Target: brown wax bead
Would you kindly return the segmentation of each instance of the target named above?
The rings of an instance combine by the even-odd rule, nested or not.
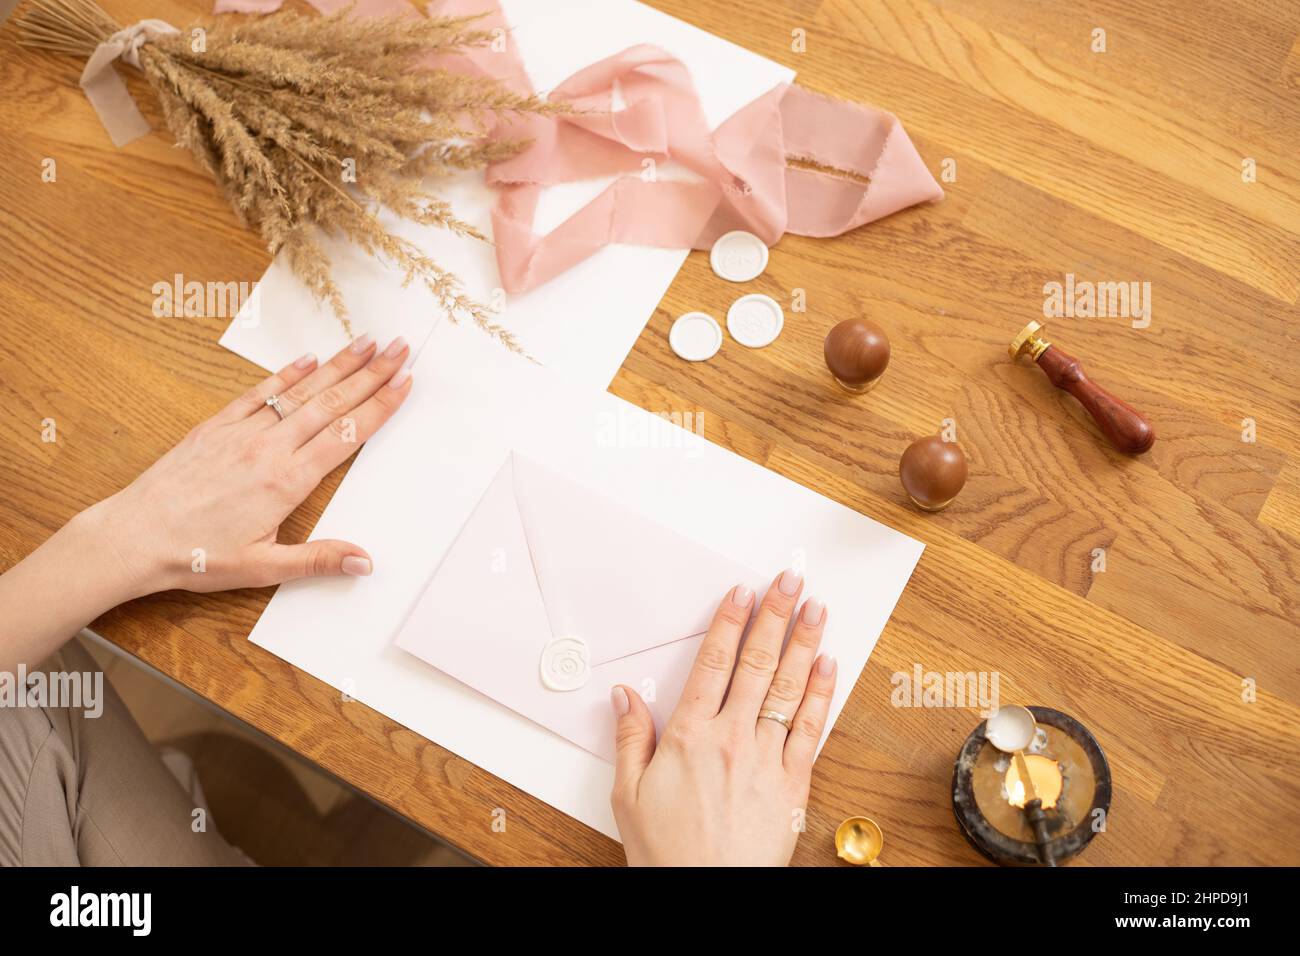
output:
[[[860,392],[870,389],[885,372],[890,358],[890,344],[884,332],[875,324],[864,319],[848,319],[837,324],[825,338],[824,353],[827,366],[838,383],[849,391]]]
[[[904,452],[900,459],[899,472],[903,486],[913,501],[924,510],[937,511],[947,506],[963,488],[968,474],[967,460],[958,443],[943,441],[937,434],[916,440]]]

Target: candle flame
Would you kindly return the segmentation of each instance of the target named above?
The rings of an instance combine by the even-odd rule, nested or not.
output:
[[[1008,802],[1014,807],[1022,808],[1034,797],[1040,798],[1043,810],[1054,809],[1063,791],[1063,778],[1057,761],[1042,755],[1032,754],[1025,756],[1025,764],[1031,781],[1022,780],[1016,760],[1011,762],[1004,777],[1004,785]],[[1033,785],[1032,791],[1027,785],[1030,781]]]

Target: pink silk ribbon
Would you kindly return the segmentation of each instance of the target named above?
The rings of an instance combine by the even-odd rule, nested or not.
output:
[[[613,242],[671,248],[709,248],[720,235],[737,228],[752,232],[771,247],[787,232],[812,237],[836,236],[917,203],[940,200],[944,194],[897,119],[889,113],[780,84],[710,130],[686,66],[661,48],[640,44],[579,70],[549,93],[548,99],[573,105],[575,112],[552,116],[522,115],[499,120],[489,135],[533,140],[529,149],[486,170],[487,182],[498,190],[491,220],[502,286],[511,295],[534,289]],[[462,54],[429,58],[432,66],[493,76],[518,93],[534,92],[497,0],[431,0],[428,13],[447,17],[487,12],[475,28],[500,31],[505,49],[473,48]],[[534,215],[542,190],[549,186],[611,176],[618,177],[594,199],[546,235],[533,232]],[[418,15],[405,0],[358,0],[355,15]],[[270,12],[282,0],[217,0],[216,11]],[[695,180],[661,179],[653,172],[670,159],[693,172]],[[308,0],[325,14],[349,6],[349,0]],[[615,89],[623,102],[615,109]]]

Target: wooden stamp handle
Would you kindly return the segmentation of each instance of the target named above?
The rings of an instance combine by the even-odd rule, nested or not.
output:
[[[1105,436],[1116,449],[1127,454],[1139,454],[1151,449],[1155,439],[1154,431],[1150,423],[1142,414],[1089,379],[1078,360],[1052,344],[1036,360],[1054,385],[1075,397],[1089,413]]]

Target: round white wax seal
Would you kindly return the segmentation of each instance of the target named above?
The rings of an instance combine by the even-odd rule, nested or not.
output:
[[[743,282],[751,280],[762,274],[768,262],[769,248],[754,234],[739,230],[725,233],[712,246],[710,257],[712,269],[719,277],[734,282]]]
[[[673,324],[669,333],[669,343],[674,352],[680,357],[689,361],[705,361],[717,353],[721,346],[723,338],[721,328],[714,318],[704,312],[695,311],[682,314]]]
[[[737,299],[729,309],[727,317],[727,329],[735,340],[750,348],[760,348],[768,345],[776,339],[783,327],[783,310],[775,300],[764,294],[750,294]]]
[[[590,676],[589,651],[584,641],[575,637],[553,639],[543,649],[540,660],[540,674],[543,684],[549,689],[557,691],[569,691],[578,689],[586,684]]]

